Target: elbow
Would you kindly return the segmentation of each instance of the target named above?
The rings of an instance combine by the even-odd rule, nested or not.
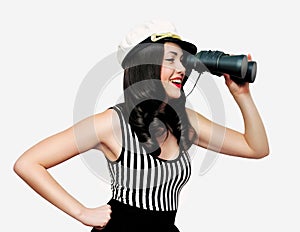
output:
[[[22,161],[19,159],[14,163],[13,168],[13,170],[16,174],[20,176],[22,172],[23,168],[23,166],[24,166]]]
[[[252,158],[257,159],[261,159],[267,157],[270,153],[269,148],[263,150],[262,151],[256,152],[254,153],[256,154],[253,154]]]
[[[30,164],[24,159],[20,157],[14,164],[13,166],[13,170],[18,176],[22,177],[27,171],[28,170],[30,169]]]
[[[261,159],[266,157],[270,154],[268,153],[260,153],[258,154],[253,158],[257,159]]]

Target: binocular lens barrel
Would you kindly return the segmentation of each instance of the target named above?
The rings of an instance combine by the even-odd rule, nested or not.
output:
[[[230,56],[220,51],[202,51],[198,53],[197,52],[196,57],[206,65],[206,67],[214,73],[218,75],[222,75],[223,73],[227,73],[235,76],[239,78],[240,79],[244,79],[247,71],[248,61],[246,56],[244,55]]]
[[[207,51],[201,51],[195,55],[190,55],[187,57],[186,64],[188,68],[192,68],[200,73],[206,71],[205,68],[209,70],[213,74],[219,76],[223,75],[225,73],[230,75],[234,81],[242,83],[243,82],[250,82],[250,83],[254,82],[256,75],[257,66],[256,62],[252,61],[248,61],[248,60],[246,55],[228,55],[221,51],[213,51],[209,50]]]
[[[248,64],[247,72],[246,75],[245,80],[250,83],[253,83],[255,80],[257,69],[257,63],[254,61],[249,61]]]

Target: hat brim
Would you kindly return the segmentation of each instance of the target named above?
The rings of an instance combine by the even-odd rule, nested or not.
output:
[[[193,44],[189,42],[174,38],[168,37],[161,39],[160,42],[172,42],[178,44],[181,48],[182,49],[187,52],[193,55],[195,55],[197,52],[197,47]],[[157,42],[159,42],[158,40]]]

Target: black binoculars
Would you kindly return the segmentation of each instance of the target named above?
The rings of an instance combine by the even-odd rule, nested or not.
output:
[[[226,54],[221,51],[213,51],[210,50],[206,51],[201,51],[195,55],[188,55],[186,58],[186,68],[193,69],[198,72],[201,73],[207,70],[214,75],[221,76],[225,73],[230,75],[231,79],[237,83],[242,83],[247,82],[252,83],[255,81],[256,75],[257,65],[255,61],[248,61],[247,56],[245,55],[232,55]]]

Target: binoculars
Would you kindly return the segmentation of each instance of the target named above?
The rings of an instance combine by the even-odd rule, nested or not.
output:
[[[255,80],[257,67],[257,63],[254,61],[248,61],[247,56],[245,55],[232,55],[226,54],[221,51],[213,51],[209,50],[207,51],[201,51],[195,55],[188,55],[186,59],[186,67],[189,69],[193,69],[198,72],[201,73],[207,70],[214,75],[221,76],[225,73],[230,75],[231,79],[237,83],[242,83],[246,82],[253,83]]]

